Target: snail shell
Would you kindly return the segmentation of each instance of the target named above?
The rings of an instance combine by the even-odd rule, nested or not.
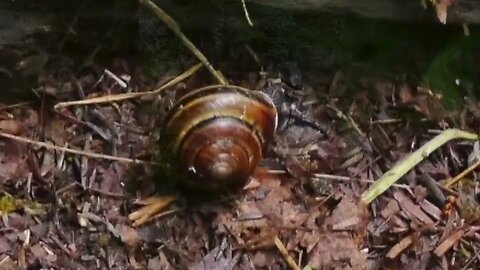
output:
[[[263,156],[266,146],[273,138],[277,125],[278,120],[277,111],[274,104],[268,96],[262,92],[245,90],[235,87],[222,86],[213,88],[205,88],[194,91],[180,98],[175,104],[165,119],[161,136],[162,155],[176,172],[180,172],[180,180],[188,185],[209,190],[234,188],[243,186],[258,165]]]

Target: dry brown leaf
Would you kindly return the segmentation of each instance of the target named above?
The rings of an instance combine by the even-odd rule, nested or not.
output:
[[[53,120],[48,123],[50,127],[46,128],[46,132],[48,132],[49,137],[53,140],[56,145],[63,146],[65,145],[65,142],[67,142],[69,138],[69,134],[67,133],[66,126],[66,122],[61,119],[62,118],[56,117],[56,119],[51,119]]]
[[[419,203],[423,201],[428,195],[428,191],[425,187],[418,185],[414,187],[413,191],[416,203]]]
[[[0,254],[3,254],[10,251],[12,249],[12,245],[9,240],[4,237],[0,237]]]
[[[412,91],[411,87],[406,84],[403,84],[400,88],[399,94],[400,100],[403,103],[411,103],[414,98],[413,89]]]
[[[147,270],[155,270],[159,269],[168,270],[174,270],[175,268],[171,265],[166,256],[164,253],[165,252],[160,251],[159,255],[156,257],[148,260]]]
[[[115,193],[119,194],[123,194],[124,190],[121,184],[121,179],[124,179],[124,175],[126,171],[125,164],[113,163],[107,169],[98,175],[99,187],[100,191]]]
[[[436,12],[437,17],[442,24],[446,24],[447,20],[448,12],[448,7],[452,4],[452,0],[442,0],[438,1],[434,1],[434,4]]]
[[[0,269],[16,269],[18,266],[16,262],[9,256],[5,254],[1,254],[3,255],[0,255]]]
[[[142,242],[137,230],[136,230],[130,226],[119,224],[118,226],[117,224],[117,229],[119,232],[121,237],[121,241],[130,248],[135,248],[140,246]]]
[[[340,202],[337,206],[332,212],[331,216],[325,220],[325,225],[338,230],[342,229],[345,230],[345,229],[359,231],[363,231],[366,227],[366,221],[368,216],[367,209],[361,205],[358,201],[353,198],[349,196],[344,196]]]
[[[391,199],[386,206],[380,213],[382,216],[382,217],[386,219],[394,215],[400,211],[400,209],[397,201]]]
[[[30,247],[30,250],[35,258],[41,258],[51,262],[53,262],[57,260],[57,258],[56,254],[49,252],[47,252],[47,248],[50,252],[51,250],[52,249],[45,246],[42,246],[42,245],[38,243]]]
[[[442,211],[436,206],[429,201],[427,200],[423,200],[423,201],[419,203],[421,208],[428,214],[437,220],[441,220],[442,218]]]
[[[0,179],[6,180],[18,177],[25,174],[28,170],[26,159],[26,149],[25,145],[9,140],[5,140],[6,143],[0,149],[4,150],[0,152]]]
[[[309,254],[309,258],[308,265],[315,269],[352,269],[359,270],[366,269],[367,254],[360,251],[360,249],[349,233],[345,232],[338,232],[336,233],[325,233],[320,236],[320,240],[313,250]]]
[[[192,270],[231,270],[235,266],[238,261],[240,257],[238,255],[236,256],[227,255],[229,252],[222,252],[220,246],[211,250],[206,256],[196,263],[188,268]]]
[[[8,119],[6,120],[1,120],[0,123],[0,131],[2,131],[2,132],[14,135],[21,135],[24,129],[21,123],[17,120],[12,119]]]
[[[296,233],[296,239],[297,237],[299,243],[298,244],[306,249],[307,253],[311,252],[311,251],[319,241],[320,239],[320,232],[316,231],[304,231],[298,230]],[[291,248],[293,247],[289,246],[287,247]]]
[[[32,109],[28,109],[26,112],[26,115],[24,119],[23,120],[23,124],[26,129],[32,129],[38,126],[39,124],[40,118],[37,112],[38,111],[36,111]]]

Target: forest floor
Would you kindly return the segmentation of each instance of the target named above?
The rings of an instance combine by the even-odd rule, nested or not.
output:
[[[93,65],[77,74],[68,66],[43,72],[35,89],[38,99],[0,106],[0,141],[2,149],[0,167],[0,210],[2,217],[0,228],[0,269],[475,269],[479,267],[480,240],[479,227],[480,210],[475,169],[462,173],[471,166],[478,166],[479,147],[471,141],[460,140],[449,142],[426,158],[386,192],[366,207],[358,201],[361,194],[396,163],[449,127],[477,133],[480,119],[480,106],[472,96],[461,111],[447,114],[441,105],[440,97],[400,74],[393,80],[375,77],[353,79],[338,72],[332,77],[317,74],[306,76],[301,89],[294,89],[276,79],[274,73],[264,86],[268,89],[283,89],[288,97],[283,97],[280,103],[287,104],[280,127],[259,170],[245,189],[233,196],[191,205],[182,193],[157,218],[136,227],[129,216],[152,196],[159,182],[156,165],[151,163],[157,156],[162,116],[176,91],[187,91],[213,83],[210,74],[204,69],[154,95],[113,101],[104,97],[157,89],[177,76],[172,73],[160,78],[148,78],[134,64],[119,58],[107,66]],[[262,80],[259,72],[236,74],[232,83],[252,88]],[[87,100],[96,97],[105,98],[86,104],[65,104],[64,101]]]

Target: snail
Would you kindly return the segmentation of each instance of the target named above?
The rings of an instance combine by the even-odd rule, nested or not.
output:
[[[163,122],[160,138],[162,157],[172,170],[176,172],[180,181],[184,184],[197,188],[211,190],[224,190],[233,189],[244,186],[261,161],[267,146],[272,140],[277,127],[278,117],[276,108],[272,100],[265,93],[232,86],[216,86],[202,88],[191,92],[181,97],[173,106],[167,114]]]

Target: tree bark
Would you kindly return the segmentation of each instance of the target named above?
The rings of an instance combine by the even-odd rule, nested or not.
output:
[[[397,21],[415,21],[429,19],[438,21],[435,10],[431,7],[430,0],[426,0],[428,8],[423,8],[421,0],[247,0],[250,2],[273,7],[295,10],[315,10],[336,13],[353,13],[363,17],[392,20]],[[447,10],[447,23],[463,23],[480,24],[480,0],[455,0]]]

